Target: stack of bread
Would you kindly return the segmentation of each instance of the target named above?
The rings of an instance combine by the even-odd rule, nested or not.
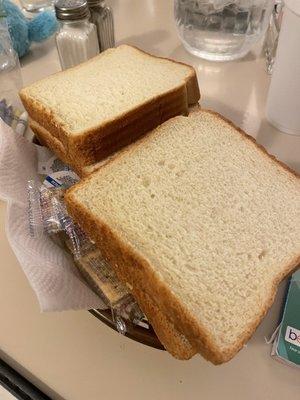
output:
[[[180,114],[188,115],[188,107],[198,102],[200,96],[195,72],[192,67],[161,58],[151,56],[131,46],[123,45],[114,49],[110,49],[85,63],[37,82],[21,91],[20,96],[30,117],[30,126],[40,140],[50,148],[65,162],[72,166],[80,176],[89,174],[97,163],[168,119]]]
[[[147,316],[161,341],[170,353],[180,359],[188,359],[198,352],[217,365],[231,359],[251,336],[273,302],[279,282],[296,268],[300,261],[300,184],[298,175],[271,156],[250,137],[217,113],[196,107],[189,114],[189,107],[197,103],[200,97],[195,71],[192,67],[169,60],[151,56],[135,48],[124,45],[105,52],[91,60],[74,68],[53,75],[22,90],[20,96],[30,116],[30,124],[37,137],[84,178],[67,192],[66,201],[69,212],[74,219],[98,246],[115,271],[120,280],[126,284]]]

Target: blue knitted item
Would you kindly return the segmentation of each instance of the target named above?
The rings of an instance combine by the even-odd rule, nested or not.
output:
[[[57,30],[57,21],[53,12],[44,12],[39,14],[31,20],[27,20],[19,8],[14,4],[8,0],[3,0],[2,3],[6,16],[10,34],[12,40],[13,46],[19,57],[24,56],[28,51],[32,41],[40,42],[51,36]]]
[[[57,29],[57,21],[55,17],[53,12],[47,11],[49,12],[44,12],[39,14],[33,19],[28,23],[29,33],[29,41],[40,42],[46,39],[52,35]]]

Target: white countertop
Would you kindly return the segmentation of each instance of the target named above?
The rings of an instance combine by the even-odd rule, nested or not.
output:
[[[277,325],[285,284],[281,285],[273,307],[247,346],[229,363],[216,367],[197,356],[187,362],[174,360],[168,353],[149,348],[117,334],[85,311],[41,314],[35,297],[6,239],[4,226],[5,216],[5,204],[0,202],[0,252],[1,256],[0,271],[0,356],[22,373],[54,399],[91,400],[102,399],[109,400],[122,399],[167,400],[212,399],[277,400],[298,398],[300,387],[299,370],[280,364],[270,357],[270,346],[265,344],[264,336],[269,336]],[[242,127],[273,154],[296,170],[300,171],[300,137],[282,134],[264,120],[264,110],[269,80],[265,70],[264,60],[260,57],[258,48],[239,62],[212,63],[198,59],[186,52],[177,37],[173,20],[172,0],[110,0],[114,10],[117,42],[133,44],[149,52],[192,64],[196,69],[202,94],[201,105],[220,112]],[[22,60],[22,68],[24,85],[59,70],[58,58],[52,39],[46,44],[34,46],[30,54]]]

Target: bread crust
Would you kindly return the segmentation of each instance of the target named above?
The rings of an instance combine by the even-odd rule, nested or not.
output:
[[[119,135],[126,127],[126,134],[127,140],[123,137],[124,145],[131,143],[139,136],[153,129],[161,123],[178,114],[188,114],[188,106],[197,103],[200,98],[200,93],[198,85],[196,73],[193,67],[179,62],[190,69],[190,75],[178,85],[172,89],[143,103],[129,111],[108,122],[100,124],[95,128],[83,131],[79,134],[72,134],[64,122],[57,117],[50,109],[26,94],[26,87],[20,91],[20,97],[30,117],[37,122],[44,128],[54,136],[61,141],[67,152],[73,158],[80,159],[80,163],[91,164],[99,161],[108,155],[108,151],[102,151],[101,147],[101,143],[106,137],[110,137],[110,142],[115,144],[114,152],[117,148],[118,141],[115,135]],[[153,56],[136,48],[134,49],[151,57],[163,59],[164,58]],[[140,123],[140,131],[136,131],[136,123]],[[73,67],[73,69],[80,68],[80,65]],[[178,63],[172,60],[169,60],[171,62]],[[172,109],[172,105],[177,105],[173,108]],[[92,62],[93,59],[86,62]],[[148,116],[152,118],[145,118]]]
[[[48,132],[48,137],[47,145],[56,152],[58,146],[63,148],[65,153],[70,161],[75,160],[76,165],[85,166],[93,164],[102,160],[111,154],[131,143],[154,128],[159,124],[177,115],[187,115],[187,110],[185,92],[179,91],[172,101],[165,99],[157,103],[153,109],[149,110],[145,109],[143,114],[135,114],[132,121],[126,120],[121,123],[110,125],[108,135],[100,139],[92,130],[91,133],[83,137],[79,136],[77,140],[68,143],[60,141],[58,137],[52,134],[53,130],[48,130],[36,120],[31,117],[31,121],[35,123],[35,130],[39,127]],[[61,143],[58,145],[57,142]]]
[[[197,349],[189,343],[185,336],[182,335],[153,301],[147,293],[135,287],[132,291],[132,293],[141,308],[147,317],[161,343],[162,343],[167,351],[174,357],[180,360],[187,360],[193,357],[197,353]]]
[[[191,72],[190,76],[186,79],[187,93],[187,97],[188,105],[190,106],[195,105],[199,101],[201,96],[198,84],[197,75],[195,70],[194,67],[188,64],[168,58],[169,57],[163,57],[150,54],[145,51],[140,49],[136,46],[130,45],[130,47],[132,47],[146,55],[159,59],[166,60],[176,64],[180,64],[186,67],[187,67],[191,68]]]
[[[152,298],[143,290],[142,286],[138,286],[137,282],[133,279],[135,278],[128,270],[126,265],[122,264],[115,268],[118,279],[124,283],[130,291],[147,317],[160,341],[164,346],[166,350],[176,358],[182,360],[187,360],[197,353],[197,349],[189,343],[185,336],[183,336],[169,319],[168,316],[163,313]],[[103,255],[108,261],[107,254],[103,254]]]
[[[276,158],[275,156],[269,153],[268,152],[265,148],[265,147],[258,143],[257,142],[255,138],[248,134],[239,127],[234,124],[233,122],[217,112],[212,110],[206,109],[200,109],[200,107],[197,107],[193,109],[192,113],[197,113],[203,111],[213,115],[221,119],[232,127],[239,132],[244,139],[249,141],[253,144],[266,156],[279,165],[286,171],[287,171],[293,175],[297,178],[300,178],[300,173],[297,172],[292,169],[284,163]]]
[[[159,308],[186,337],[192,345],[197,347],[198,351],[207,359],[215,364],[219,364],[229,361],[243,346],[251,337],[273,302],[280,282],[289,274],[295,270],[300,262],[300,254],[291,259],[288,264],[283,267],[281,272],[274,277],[268,298],[256,319],[252,322],[236,344],[225,351],[221,351],[215,343],[209,338],[209,333],[193,316],[155,272],[150,263],[117,232],[98,217],[92,216],[84,206],[76,200],[75,191],[82,185],[90,180],[90,176],[68,190],[65,198],[68,210],[73,218],[78,222],[87,233],[94,240],[118,273],[118,267],[125,266],[127,277],[131,277],[137,287],[141,287],[151,299],[155,299]],[[235,128],[237,133],[254,145],[262,152],[264,156],[269,158],[279,165],[283,171],[288,172],[299,178],[297,174],[284,164],[271,155],[251,137],[232,123],[214,111],[203,111],[208,112],[221,118]],[[138,142],[123,150],[117,157],[121,157],[135,150],[156,134],[156,130],[150,135],[145,136]],[[108,168],[111,160],[100,168]]]
[[[80,142],[67,146],[49,132],[38,122],[30,117],[30,126],[41,142],[44,143],[66,163],[72,167],[80,176],[86,175],[85,168],[93,165],[105,159],[109,156],[148,133],[157,123],[157,121],[165,121],[177,115],[186,115],[186,103],[184,97],[176,100],[171,104],[164,100],[163,104],[157,104],[156,110],[157,114],[149,113],[143,116],[137,114],[133,121],[126,126],[120,126],[105,137],[100,139],[95,136],[85,137],[85,144]]]
[[[47,131],[34,121],[30,118],[29,123],[30,127],[33,132],[41,144],[47,147],[53,151],[63,162],[72,167],[77,174],[81,177],[85,173],[82,169],[75,161],[70,159],[65,150],[61,142],[50,134]]]
[[[172,97],[162,97],[150,103],[143,110],[133,113],[121,120],[111,123],[105,125],[106,135],[100,138],[97,134],[97,130],[92,130],[84,136],[76,137],[69,143],[69,152],[73,157],[77,157],[82,165],[93,164],[107,157],[112,153],[133,142],[165,121],[177,115],[188,115],[188,107],[186,99],[186,91],[181,88],[172,93]]]

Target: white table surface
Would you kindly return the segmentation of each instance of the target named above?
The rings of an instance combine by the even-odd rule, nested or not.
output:
[[[299,398],[300,383],[299,370],[280,364],[270,357],[270,346],[266,345],[264,337],[271,334],[278,321],[285,283],[281,285],[273,307],[247,346],[229,363],[216,367],[197,356],[186,362],[174,360],[168,353],[150,348],[123,337],[102,324],[86,311],[41,314],[35,297],[5,237],[5,204],[0,202],[0,316],[0,356],[54,399],[90,400],[103,399],[122,399],[167,400],[212,399],[275,400]],[[250,133],[273,154],[296,170],[300,171],[300,138],[280,133],[264,120],[264,111],[269,80],[265,72],[265,65],[258,48],[239,62],[213,63],[198,59],[186,52],[177,37],[173,20],[172,0],[110,0],[114,10],[117,42],[133,44],[149,52],[192,64],[196,69],[202,94],[202,105],[220,112]],[[50,40],[47,44],[34,46],[30,54],[22,60],[23,84],[28,84],[58,70],[59,64],[54,42]]]

